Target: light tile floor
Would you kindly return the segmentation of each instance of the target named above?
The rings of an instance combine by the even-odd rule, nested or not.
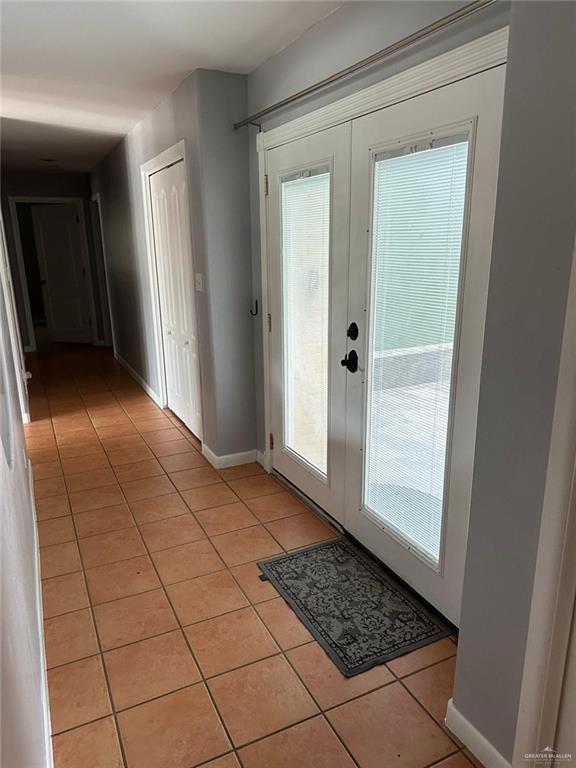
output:
[[[255,463],[216,472],[203,460],[197,439],[168,411],[161,411],[104,349],[59,346],[30,361],[35,373],[30,385],[32,423],[24,428],[34,472],[43,587],[46,653],[56,768],[315,768],[425,768],[470,768],[471,762],[443,725],[447,700],[451,694],[456,645],[448,638],[350,679],[344,678],[271,585],[259,580],[256,560],[338,535]]]

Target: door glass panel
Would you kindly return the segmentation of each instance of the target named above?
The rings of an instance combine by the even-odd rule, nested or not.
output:
[[[328,367],[330,231],[330,172],[325,169],[302,172],[282,180],[281,189],[283,308],[282,317],[283,333],[284,446],[296,454],[323,476],[327,475]]]
[[[461,261],[467,173],[468,136],[455,136],[375,156],[369,355],[368,363],[364,505],[388,529],[434,564],[439,563],[451,401],[451,383]]]

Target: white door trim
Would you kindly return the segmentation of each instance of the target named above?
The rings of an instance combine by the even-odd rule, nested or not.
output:
[[[96,203],[98,218],[98,232],[92,231],[92,237],[94,245],[94,254],[96,259],[96,239],[99,235],[102,252],[102,265],[104,280],[104,285],[102,285],[102,281],[97,262],[95,266],[98,276],[101,312],[102,312],[102,336],[101,345],[109,346],[112,341],[113,353],[116,349],[114,324],[112,318],[112,311],[110,301],[110,289],[107,268],[106,249],[104,237],[101,201],[100,192],[91,195],[91,202]]]
[[[85,218],[82,198],[76,197],[26,196],[15,195],[8,198],[11,221],[16,251],[17,276],[20,287],[25,310],[26,322],[30,344],[24,347],[25,352],[36,352],[36,344],[31,312],[27,282],[16,206],[20,203],[47,204],[75,204],[80,226],[80,236],[83,267],[86,271],[88,288],[89,308],[93,345],[98,344],[94,295]]]
[[[509,27],[504,27],[388,78],[275,128],[257,135],[258,150],[263,151],[370,113],[423,94],[507,62]]]
[[[274,129],[257,134],[256,138],[259,163],[259,202],[260,224],[262,315],[265,445],[261,457],[266,471],[271,471],[271,455],[269,437],[271,430],[270,384],[270,302],[268,237],[267,174],[267,150],[409,99],[502,64],[507,62],[509,27],[498,30],[357,92],[311,112]]]

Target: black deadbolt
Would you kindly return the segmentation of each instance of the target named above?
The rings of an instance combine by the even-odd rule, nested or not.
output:
[[[341,362],[342,366],[347,368],[348,371],[352,373],[356,372],[358,369],[358,356],[356,350],[351,350]]]
[[[356,323],[355,322],[351,322],[348,328],[347,333],[347,337],[354,341],[357,340],[359,333],[358,327]]]

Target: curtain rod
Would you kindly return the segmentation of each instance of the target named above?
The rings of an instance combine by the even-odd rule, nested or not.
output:
[[[497,0],[476,0],[424,27],[412,34],[314,84],[303,89],[253,114],[239,122],[232,124],[235,130],[251,124],[258,125],[257,121],[263,117],[296,101],[320,90],[382,60],[427,37],[456,23],[497,2]]]

